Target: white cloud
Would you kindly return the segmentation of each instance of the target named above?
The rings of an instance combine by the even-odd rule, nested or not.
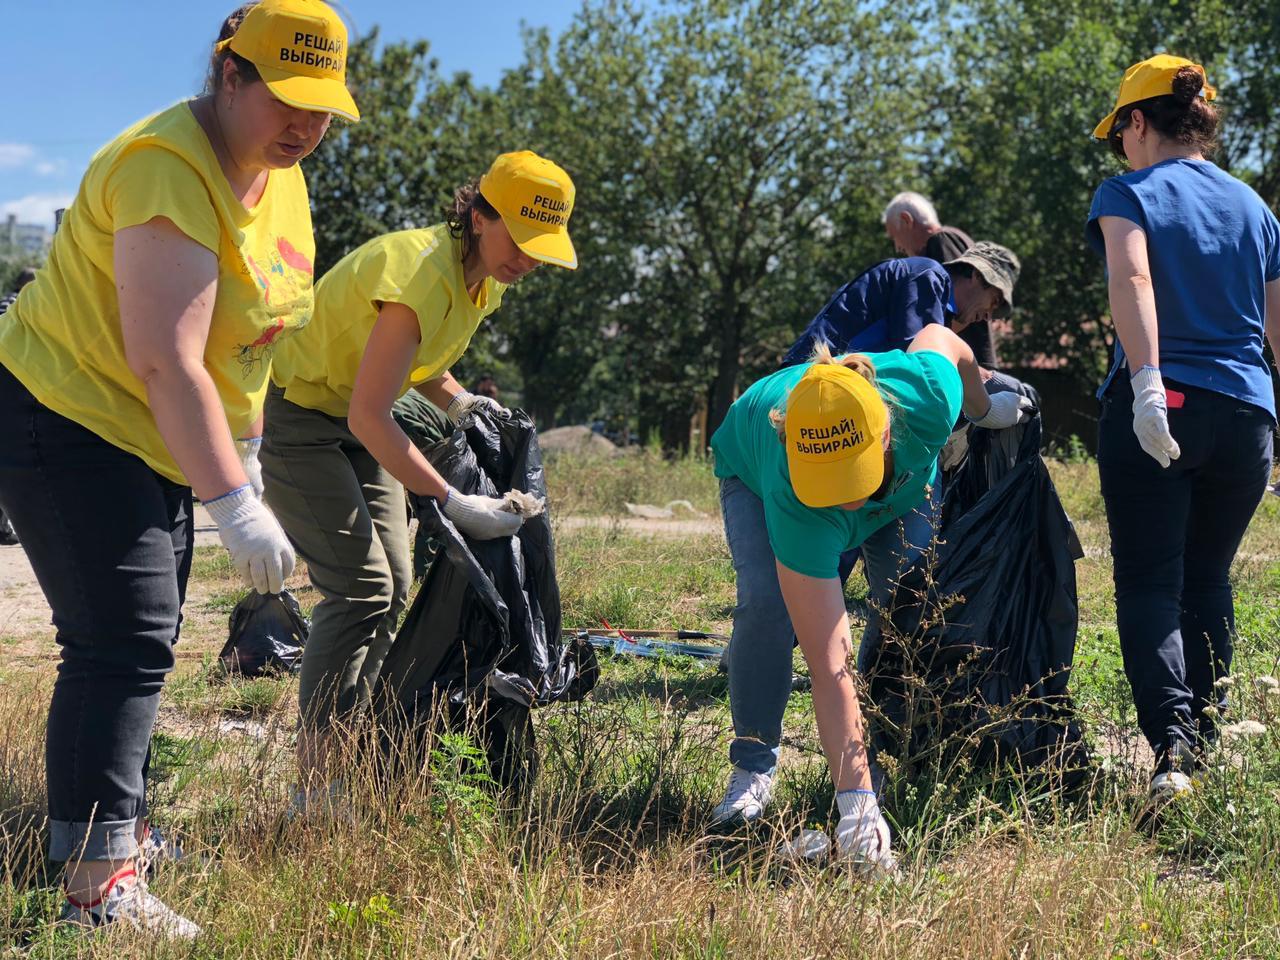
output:
[[[0,142],[0,170],[29,170],[40,176],[47,177],[61,174],[67,166],[65,158],[44,156],[33,144]]]
[[[11,169],[25,167],[32,163],[37,155],[36,149],[29,144],[0,142],[0,169]]]
[[[64,208],[70,205],[74,195],[63,193],[36,193],[14,200],[0,202],[0,222],[12,214],[16,216],[19,223],[41,225],[52,233],[54,222],[54,211],[59,208]]]

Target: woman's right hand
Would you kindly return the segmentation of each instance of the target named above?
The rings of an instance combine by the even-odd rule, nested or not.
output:
[[[455,524],[461,532],[476,539],[484,540],[512,536],[518,531],[524,520],[522,516],[504,509],[504,500],[476,495],[466,495],[449,486],[443,506],[444,515]]]
[[[280,524],[265,504],[257,496],[250,485],[246,485],[207,502],[205,506],[218,528],[220,539],[230,554],[233,564],[246,584],[263,594],[280,594],[295,565],[295,554]]]

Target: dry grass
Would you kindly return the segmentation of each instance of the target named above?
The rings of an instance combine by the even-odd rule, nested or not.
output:
[[[802,824],[829,825],[831,797],[804,693],[792,697],[777,808],[762,827],[726,837],[707,830],[706,819],[726,776],[727,693],[722,675],[686,661],[607,661],[601,685],[587,702],[548,709],[536,719],[543,770],[530,799],[517,804],[493,790],[466,737],[402,741],[394,775],[350,745],[344,814],[332,820],[285,823],[292,770],[293,680],[225,681],[207,663],[222,638],[222,610],[236,592],[214,550],[201,555],[193,597],[196,631],[165,700],[154,747],[154,815],[181,836],[189,857],[161,874],[154,889],[210,932],[191,950],[143,943],[124,934],[85,940],[54,928],[56,874],[43,857],[43,727],[52,664],[6,668],[0,675],[0,957],[660,957],[1075,958],[1280,957],[1280,698],[1251,680],[1280,658],[1280,512],[1268,506],[1255,522],[1238,575],[1245,670],[1232,694],[1235,711],[1263,722],[1265,734],[1231,743],[1203,780],[1200,795],[1153,835],[1133,828],[1144,785],[1143,756],[1134,750],[1104,610],[1111,601],[1104,528],[1091,467],[1077,463],[1054,470],[1091,555],[1079,569],[1083,608],[1103,639],[1083,636],[1078,678],[1086,727],[1106,753],[1083,792],[1069,800],[1033,778],[964,766],[918,769],[890,789],[902,802],[889,810],[904,862],[900,878],[873,886],[835,869],[794,870],[777,860],[776,844]],[[723,542],[714,536],[669,543],[590,530],[560,534],[567,621],[611,613],[635,627],[722,626],[732,594]]]

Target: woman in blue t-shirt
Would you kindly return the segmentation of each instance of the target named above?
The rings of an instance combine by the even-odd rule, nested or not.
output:
[[[1115,110],[1094,130],[1132,169],[1101,184],[1088,217],[1087,240],[1106,259],[1111,312],[1118,340],[1112,370],[1100,390],[1099,465],[1111,536],[1119,637],[1140,726],[1158,756],[1150,793],[1155,804],[1192,788],[1187,772],[1214,735],[1215,682],[1231,667],[1234,614],[1228,575],[1232,559],[1269,480],[1275,415],[1272,379],[1263,354],[1264,337],[1280,349],[1280,223],[1254,191],[1207,160],[1213,148],[1218,122],[1203,67],[1181,58],[1160,54],[1127,70]]]
[[[809,667],[819,735],[832,772],[841,816],[836,834],[838,854],[854,864],[873,870],[892,868],[889,832],[872,789],[860,714],[849,665],[851,637],[837,566],[842,552],[862,544],[874,532],[920,505],[937,473],[937,458],[961,409],[983,427],[1004,428],[1023,420],[1031,401],[1012,392],[988,396],[971,349],[945,326],[929,325],[915,337],[908,350],[834,358],[823,346],[812,363],[788,367],[755,383],[733,405],[712,439],[726,533],[738,583],[729,666],[730,701],[736,735],[729,753],[734,767],[726,797],[716,811],[716,822],[746,821],[760,816],[770,797],[784,710],[754,710],[760,700],[785,700],[790,691],[792,637],[797,639]]]

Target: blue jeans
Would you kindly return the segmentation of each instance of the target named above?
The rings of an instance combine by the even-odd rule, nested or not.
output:
[[[720,486],[723,521],[736,575],[737,595],[728,663],[730,704],[735,736],[730,748],[731,763],[752,772],[772,774],[776,765],[785,709],[791,690],[794,632],[779,586],[773,553],[768,538],[762,501],[737,477],[722,479]],[[938,502],[936,494],[905,517],[878,530],[861,545],[873,612],[857,656],[861,670],[872,638],[878,630],[876,607],[888,604],[899,576],[932,541]]]

